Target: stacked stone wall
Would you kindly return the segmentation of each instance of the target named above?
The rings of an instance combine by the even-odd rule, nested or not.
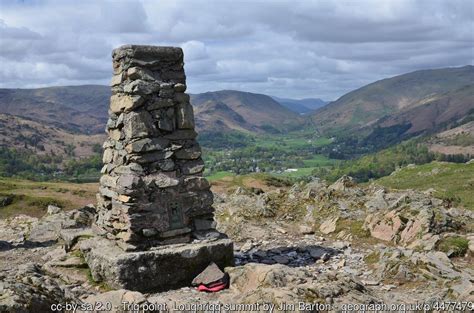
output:
[[[111,83],[112,93],[107,126],[108,140],[104,143],[103,166],[98,197],[98,213],[96,224],[105,231],[109,239],[115,239],[125,250],[130,250],[172,243],[188,242],[192,239],[193,233],[213,228],[213,196],[208,182],[202,175],[204,168],[200,147],[196,140],[193,111],[189,96],[185,92],[186,88],[182,49],[172,47],[136,46],[128,45],[114,50],[112,55],[114,75]]]

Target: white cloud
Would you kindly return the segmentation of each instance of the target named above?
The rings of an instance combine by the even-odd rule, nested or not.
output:
[[[0,87],[26,87],[65,84],[108,83],[111,75],[110,53],[113,48],[123,44],[177,45],[184,48],[189,91],[193,93],[221,89],[238,89],[287,97],[317,97],[332,99],[372,81],[394,75],[420,69],[472,64],[474,51],[474,2],[455,0],[448,1],[436,0],[295,1],[205,0],[196,1],[168,0],[115,1],[31,0],[22,1],[4,0],[0,5]]]

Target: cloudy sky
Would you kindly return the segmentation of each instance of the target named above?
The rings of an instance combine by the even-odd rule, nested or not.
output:
[[[199,1],[153,0],[109,1],[104,0],[58,1],[38,0],[0,0],[0,87],[24,88],[59,85],[107,84],[111,76],[111,49],[123,44],[175,45],[184,48],[189,91],[193,93],[224,89],[235,89],[293,98],[318,97],[328,100],[335,99],[347,92],[379,79],[420,69],[474,64],[474,0],[423,0],[311,1],[205,0]]]

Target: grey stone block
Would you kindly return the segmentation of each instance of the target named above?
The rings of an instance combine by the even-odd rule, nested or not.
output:
[[[112,288],[133,290],[143,292],[157,292],[191,286],[192,280],[213,262],[221,268],[234,265],[233,250],[233,242],[228,238],[202,242],[171,245],[157,247],[152,250],[136,252],[125,252],[111,241],[104,239],[95,238],[81,242],[80,248],[84,255],[94,280],[105,282]]]

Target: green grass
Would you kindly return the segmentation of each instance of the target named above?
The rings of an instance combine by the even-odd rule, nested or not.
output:
[[[307,167],[315,167],[326,166],[331,165],[335,163],[335,160],[330,159],[325,156],[321,155],[315,155],[312,159],[308,159],[303,161],[304,165]]]
[[[207,179],[210,181],[214,181],[222,179],[226,177],[230,177],[235,176],[235,173],[234,173],[227,171],[220,171],[218,172],[213,173],[210,175],[206,176],[206,180]]]
[[[370,233],[369,231],[364,229],[363,227],[364,223],[363,221],[354,220],[350,219],[340,219],[337,221],[336,228],[336,232],[334,233],[339,233],[339,232],[344,230],[349,232],[351,234],[356,238],[359,239],[368,238],[370,237]]]
[[[453,251],[453,256],[464,256],[466,253],[468,249],[469,245],[469,241],[466,239],[461,237],[455,236],[456,237],[451,237],[445,238],[439,243],[437,248],[441,251],[447,253],[451,251]]]
[[[377,180],[375,182],[389,188],[402,189],[414,189],[423,191],[432,188],[436,190],[435,195],[440,198],[453,205],[461,205],[468,209],[474,210],[474,164],[456,163],[432,162],[427,164],[416,166],[412,168],[405,168],[390,175]]]
[[[95,194],[98,189],[98,184],[77,184],[65,182],[39,182],[8,178],[0,178],[0,198],[5,197],[11,198],[12,202],[8,205],[0,207],[0,218],[6,218],[21,214],[25,214],[37,217],[44,215],[47,209],[48,205],[55,205],[67,210],[78,208],[90,203],[95,203]]]
[[[380,252],[376,251],[375,251],[365,256],[364,261],[368,264],[375,264],[379,262],[380,260]]]
[[[31,215],[36,216],[45,214],[49,205],[54,205],[59,207],[64,208],[72,206],[72,203],[70,201],[62,199],[58,199],[51,197],[34,196],[24,195],[14,195],[0,194],[0,196],[9,196],[13,199],[12,203],[4,207],[0,208],[0,218],[6,218],[15,215],[19,213]]]

